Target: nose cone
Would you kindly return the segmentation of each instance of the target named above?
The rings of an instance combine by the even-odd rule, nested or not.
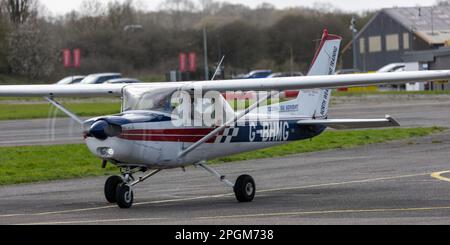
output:
[[[108,126],[110,124],[103,120],[102,120],[95,122],[91,127],[88,132],[89,135],[96,138],[100,140],[105,140],[109,137],[106,134],[105,130]]]
[[[88,135],[96,138],[100,140],[105,140],[109,137],[114,137],[119,136],[122,132],[122,127],[118,125],[111,124],[104,120],[100,120],[96,122],[89,128]]]

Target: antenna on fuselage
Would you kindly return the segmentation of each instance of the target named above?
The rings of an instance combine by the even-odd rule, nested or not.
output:
[[[224,55],[218,65],[212,78],[211,81],[214,81],[218,73],[221,68],[223,62],[226,56]]]

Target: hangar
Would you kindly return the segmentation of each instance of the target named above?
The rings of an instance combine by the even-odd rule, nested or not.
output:
[[[433,7],[417,7],[391,8],[383,9],[376,14],[374,16],[356,36],[356,48],[358,53],[355,67],[359,70],[367,72],[371,71],[375,71],[390,63],[405,62],[425,62],[423,69],[450,69],[450,52],[446,49],[441,49],[441,47],[448,46],[450,39],[450,6],[437,6]],[[353,60],[352,41],[344,47],[342,52],[343,62],[343,69],[353,68]],[[420,59],[422,54],[426,54],[427,60]]]

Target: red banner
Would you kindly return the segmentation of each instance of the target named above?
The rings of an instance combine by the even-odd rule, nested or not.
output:
[[[74,67],[79,68],[80,68],[81,64],[81,50],[79,49],[74,49],[73,53],[74,59]]]
[[[187,62],[187,55],[184,53],[180,53],[179,56],[179,68],[180,72],[186,72],[187,70],[186,64]]]
[[[196,53],[192,52],[190,53],[189,54],[189,71],[192,72],[196,72],[197,70],[197,57]]]
[[[63,52],[63,64],[65,68],[67,68],[71,67],[71,53],[70,49],[64,49]]]

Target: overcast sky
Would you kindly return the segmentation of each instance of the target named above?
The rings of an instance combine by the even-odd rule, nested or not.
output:
[[[272,4],[279,8],[298,6],[307,6],[312,7],[316,2],[331,3],[335,6],[343,10],[350,11],[360,11],[377,9],[396,6],[400,7],[411,6],[429,6],[435,3],[437,0],[341,0],[337,1],[325,0],[271,0],[221,0],[221,2],[241,3],[251,7],[255,7],[263,2],[267,2]],[[64,1],[60,0],[40,0],[52,14],[63,14],[79,8],[80,5],[83,0],[68,0]],[[134,0],[141,3],[140,5],[150,10],[157,10],[159,5],[164,0]],[[102,2],[112,1],[114,0],[102,0]],[[200,2],[197,0],[192,0],[195,2]]]

